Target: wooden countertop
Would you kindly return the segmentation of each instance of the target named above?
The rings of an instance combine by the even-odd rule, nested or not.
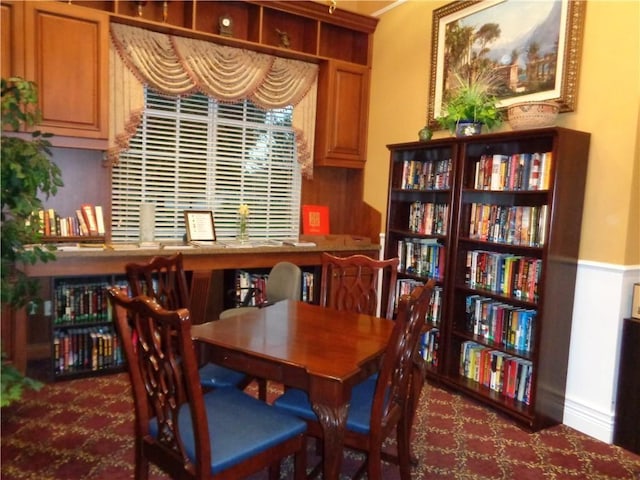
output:
[[[326,241],[318,241],[316,246],[295,246],[291,245],[271,246],[229,247],[224,245],[204,246],[180,248],[177,244],[164,247],[116,249],[109,248],[81,247],[71,250],[59,250],[55,252],[56,260],[50,262],[24,266],[24,272],[33,277],[64,276],[68,275],[117,274],[124,272],[124,265],[129,262],[142,262],[159,255],[171,255],[179,251],[183,253],[185,269],[194,271],[242,268],[263,268],[272,267],[275,263],[286,260],[301,266],[310,265],[320,265],[322,253],[327,252],[345,255],[360,253],[368,255],[379,252],[381,246],[367,241],[348,241],[350,237],[336,236]]]

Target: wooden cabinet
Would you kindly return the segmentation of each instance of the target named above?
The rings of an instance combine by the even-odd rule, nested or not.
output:
[[[369,69],[365,66],[338,61],[330,60],[321,68],[319,79],[318,102],[317,109],[315,149],[315,163],[319,166],[332,166],[354,168],[363,168],[366,158],[366,145],[369,99]]]
[[[105,13],[59,2],[25,2],[24,29],[25,59],[25,78],[35,81],[39,88],[39,107],[43,116],[39,128],[58,136],[92,139],[108,139],[108,67],[108,32],[109,18]]]
[[[338,9],[330,15],[327,6],[307,1],[202,1],[142,2],[123,0],[106,2],[76,0],[73,4],[110,13],[111,20],[169,33],[191,36],[241,48],[247,48],[279,56],[320,63],[315,156],[317,166],[363,168],[366,160],[366,139],[368,115],[370,74],[373,35],[378,19]],[[231,34],[220,35],[219,22],[223,16],[231,19]]]
[[[24,24],[24,2],[20,1],[3,1],[0,7],[1,29],[0,59],[1,63],[1,76],[6,79],[15,76],[24,76],[24,42],[22,35]]]
[[[16,2],[8,0],[2,3],[2,75],[22,75],[38,84],[40,89],[41,129],[54,134],[53,145],[105,149],[108,136],[109,22],[120,22],[172,34],[188,36],[285,57],[320,63],[316,150],[316,165],[363,168],[366,158],[366,142],[372,39],[378,19],[338,9],[330,15],[327,6],[307,1],[215,1],[192,0],[163,2],[141,2],[128,0],[56,2]],[[222,36],[219,25],[222,16],[232,19],[231,33]]]
[[[403,267],[398,278],[423,281],[433,276],[442,281],[442,319],[439,325],[437,365],[430,365],[428,372],[431,377],[505,413],[533,431],[562,421],[582,211],[590,134],[561,128],[542,129],[437,140],[429,142],[391,145],[390,193],[388,207],[386,257],[399,255],[399,243],[412,244],[411,252],[404,250]],[[442,191],[434,189],[439,169],[431,168],[447,159],[451,159],[450,184]],[[415,225],[423,226],[429,217],[431,233],[417,231]],[[445,250],[443,255],[428,253],[439,245]],[[431,217],[420,212],[441,211]],[[425,205],[429,203],[435,205],[430,211]]]
[[[626,318],[623,322],[623,326],[619,364],[615,422],[613,443],[640,455],[640,413],[638,409],[640,402],[640,355],[640,319]]]

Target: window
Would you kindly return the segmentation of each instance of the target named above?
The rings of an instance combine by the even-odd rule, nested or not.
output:
[[[299,231],[299,213],[301,184],[294,131],[291,125],[292,107],[267,111],[261,110],[249,101],[233,104],[221,103],[202,94],[179,97],[161,94],[146,88],[143,117],[136,135],[131,139],[129,149],[121,153],[119,164],[112,168],[112,240],[117,241],[136,241],[139,237],[140,203],[155,203],[155,239],[181,239],[185,232],[183,210],[213,210],[217,238],[235,238],[239,205],[248,204],[250,211],[249,234],[251,238],[297,238]]]

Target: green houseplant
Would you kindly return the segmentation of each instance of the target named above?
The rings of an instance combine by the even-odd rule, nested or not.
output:
[[[53,249],[35,245],[41,240],[38,211],[43,208],[42,199],[54,195],[63,184],[59,167],[50,158],[50,143],[47,139],[50,135],[35,131],[29,134],[6,134],[5,130],[18,131],[21,126],[32,127],[39,123],[40,113],[37,108],[37,86],[32,82],[16,77],[1,80],[1,105],[3,134],[1,140],[1,167],[0,178],[2,187],[1,232],[1,304],[20,309],[37,296],[39,284],[37,280],[29,278],[22,269],[22,265],[55,260]],[[7,362],[3,353],[1,368],[1,405],[4,406],[20,398],[24,387],[39,388],[39,383],[22,375],[14,366]]]
[[[474,75],[464,76],[457,72],[453,74],[456,85],[447,91],[442,108],[442,115],[436,119],[440,126],[459,136],[469,135],[469,131],[459,131],[462,123],[484,124],[488,130],[498,126],[502,123],[502,115],[497,106],[498,101],[493,92],[496,86],[496,80],[488,73],[484,72]]]

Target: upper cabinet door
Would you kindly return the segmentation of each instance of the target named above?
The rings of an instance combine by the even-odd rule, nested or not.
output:
[[[369,68],[366,66],[331,60],[321,66],[319,82],[315,152],[315,165],[354,168],[363,168],[365,163],[369,98]]]
[[[24,75],[24,44],[22,35],[24,26],[24,2],[3,1],[0,7],[1,27],[1,41],[0,45],[1,77],[7,79],[11,77]]]
[[[35,81],[39,88],[39,105],[42,115],[41,129],[56,135],[94,139],[108,139],[108,119],[109,19],[106,13],[59,2],[25,2],[25,71],[27,79]]]

